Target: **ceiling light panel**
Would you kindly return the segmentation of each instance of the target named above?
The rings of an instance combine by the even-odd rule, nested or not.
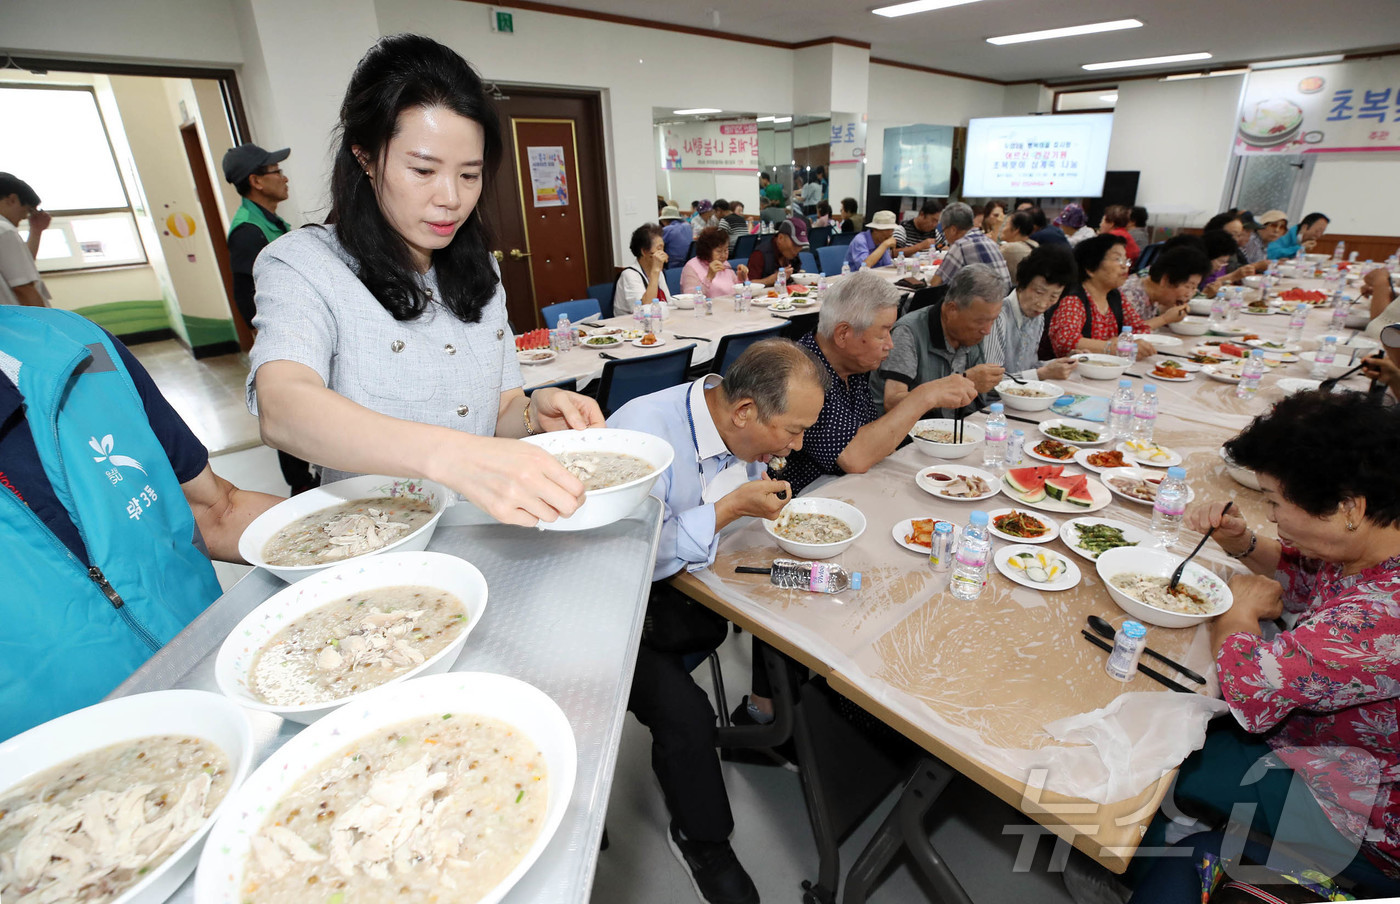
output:
[[[690,109],[673,110],[673,115],[690,115],[713,114],[723,112],[718,108],[692,108]]]
[[[1135,18],[1118,20],[1008,35],[988,38],[987,43],[998,45],[1006,45],[1069,37],[1090,34],[1123,30],[1142,27],[1143,23]]]
[[[897,17],[925,12],[977,2],[981,0],[914,0],[908,2],[877,8],[871,10],[874,14],[887,17]]]
[[[1117,69],[1134,68],[1211,59],[1213,54],[1205,52],[1190,53],[1135,59],[1092,63],[1082,65],[1081,68],[1088,71],[1097,71]]]

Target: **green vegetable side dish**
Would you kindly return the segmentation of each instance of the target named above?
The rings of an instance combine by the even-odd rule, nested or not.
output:
[[[1045,433],[1058,439],[1076,442],[1097,442],[1101,435],[1094,431],[1065,426],[1062,425],[1046,429]]]
[[[1098,555],[1112,548],[1138,545],[1137,543],[1127,541],[1121,529],[1102,524],[1094,525],[1074,524],[1075,529],[1078,534],[1078,541],[1076,545],[1080,548]]]

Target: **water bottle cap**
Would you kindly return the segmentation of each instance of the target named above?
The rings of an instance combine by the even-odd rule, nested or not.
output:
[[[1324,342],[1331,342],[1335,343],[1337,340],[1335,336],[1324,336]]]
[[[1120,332],[1120,335],[1126,335],[1131,336],[1133,331],[1131,326],[1123,326]]]
[[[1149,383],[1144,383],[1143,388],[1144,392],[1155,393],[1156,389],[1155,384]]]
[[[1251,351],[1250,357],[1254,359],[1261,360],[1265,357],[1264,351],[1261,349],[1255,349]]]
[[[982,510],[974,510],[970,515],[969,520],[971,525],[978,526],[986,526],[989,522],[989,516],[987,512]]]
[[[1120,388],[1131,388],[1132,383],[1130,379],[1126,378],[1123,378],[1119,380],[1118,384]]]
[[[1018,437],[1024,437],[1024,431],[1019,429],[1014,430],[1012,435]]]
[[[995,402],[990,405],[990,411],[993,413],[1004,413],[1004,407],[1003,403]]]
[[[1168,469],[1167,473],[1169,478],[1180,480],[1184,480],[1186,477],[1186,473],[1185,469],[1179,466],[1175,466]]]
[[[851,582],[850,586],[852,590],[857,590],[861,589],[862,583],[862,573],[858,572],[854,572],[851,577]]]
[[[944,521],[936,521],[934,528],[934,533],[951,533],[953,528],[951,523]]]
[[[1124,635],[1132,639],[1140,639],[1145,637],[1146,631],[1145,627],[1137,621],[1130,620],[1124,622],[1120,629]]]

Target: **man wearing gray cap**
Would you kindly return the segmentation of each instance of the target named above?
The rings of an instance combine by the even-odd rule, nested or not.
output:
[[[278,165],[290,155],[290,149],[268,151],[254,144],[243,144],[229,150],[223,157],[222,166],[226,180],[233,185],[243,200],[233,218],[227,241],[233,281],[234,300],[240,314],[252,329],[256,312],[253,268],[257,257],[266,246],[289,231],[289,225],[276,214],[277,206],[288,198],[288,179]],[[294,495],[319,485],[320,479],[308,463],[285,452],[278,451],[279,462],[284,478]]]

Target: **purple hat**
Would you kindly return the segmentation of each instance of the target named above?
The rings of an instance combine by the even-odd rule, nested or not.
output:
[[[696,212],[702,214],[710,212],[713,206],[710,200],[704,199],[697,202],[696,207]]]
[[[1087,222],[1087,216],[1081,205],[1073,202],[1065,206],[1059,215],[1054,219],[1053,224],[1057,226],[1066,226],[1073,229],[1083,228]]]

